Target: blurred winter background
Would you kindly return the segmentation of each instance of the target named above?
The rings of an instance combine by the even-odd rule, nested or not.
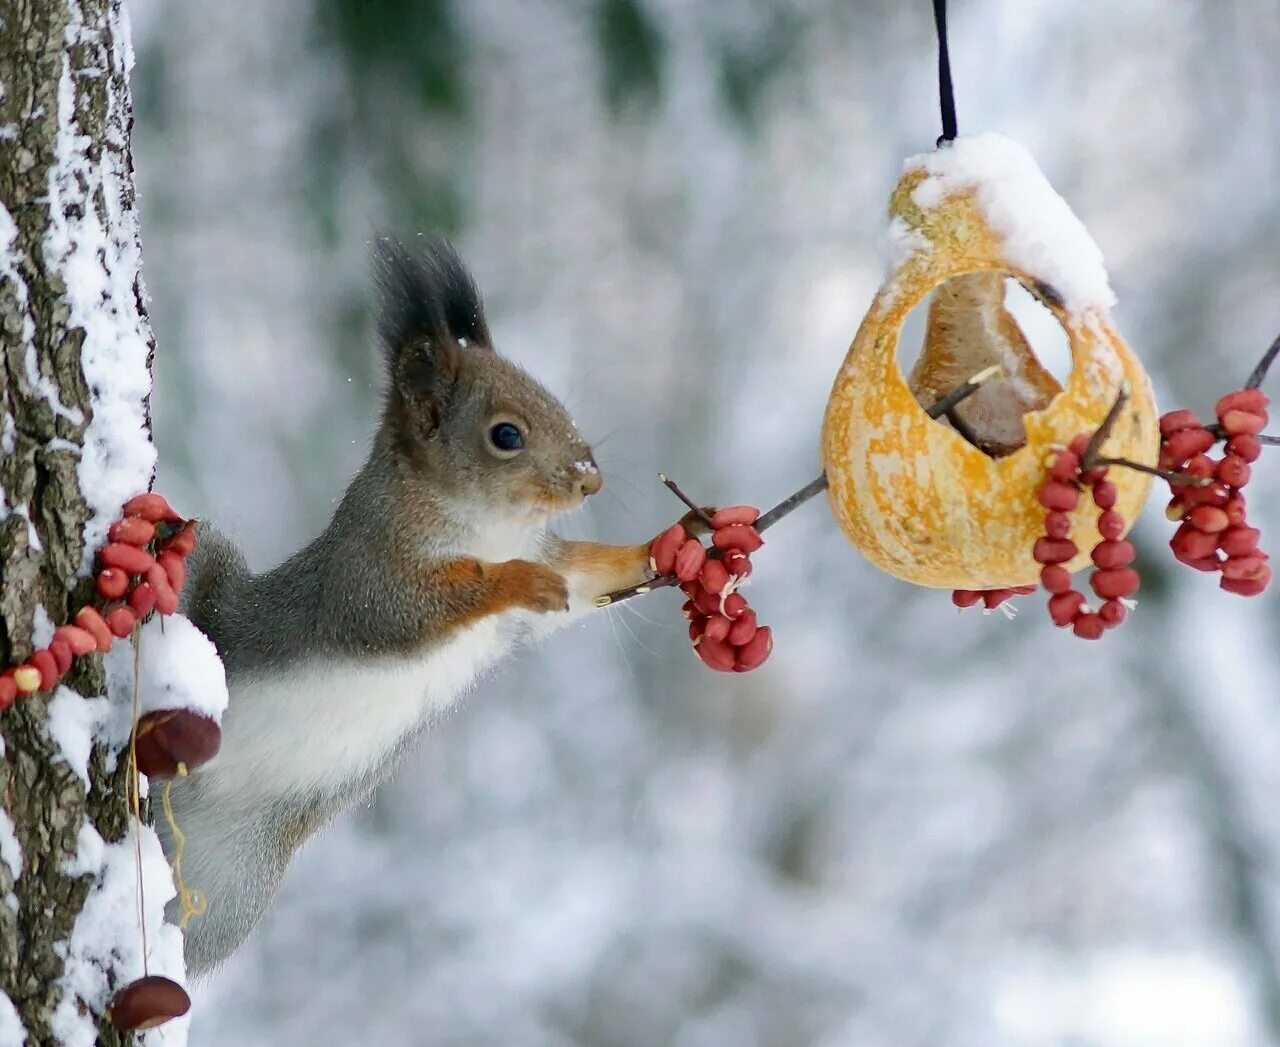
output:
[[[759,561],[753,601],[776,630],[777,652],[760,673],[726,680],[695,663],[671,592],[636,601],[515,659],[436,729],[393,785],[309,846],[252,943],[198,994],[194,1045],[321,1044],[746,1047],[961,1045],[1280,1045],[1280,612],[1275,598],[1247,604],[1169,565],[1158,498],[1140,528],[1146,583],[1131,627],[1093,647],[1052,631],[1033,600],[1019,620],[956,614],[945,594],[911,590],[861,562],[817,502],[779,527]],[[546,380],[596,439],[608,482],[573,531],[632,541],[652,534],[680,512],[653,477],[662,468],[704,500],[773,502],[813,476],[825,393],[882,272],[877,249],[886,197],[905,156],[930,147],[938,132],[931,14],[926,0],[226,0],[132,0],[147,276],[159,345],[155,410],[163,491],[239,536],[256,565],[272,565],[319,530],[363,454],[379,399],[366,298],[366,243],[375,230],[449,232],[476,269],[500,348]],[[1203,408],[1246,373],[1280,326],[1280,17],[1272,0],[955,0],[951,15],[961,131],[1000,130],[1024,142],[1102,244],[1120,300],[1119,323],[1150,364],[1162,402]],[[1252,510],[1266,529],[1280,527],[1280,472],[1264,462]]]

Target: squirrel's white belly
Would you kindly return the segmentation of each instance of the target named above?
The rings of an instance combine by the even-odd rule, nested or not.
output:
[[[358,660],[328,660],[234,683],[224,720],[221,753],[200,773],[215,789],[255,794],[264,799],[331,790],[337,785],[362,779],[379,768],[403,739],[432,715],[448,708],[484,672],[510,649],[519,631],[511,615],[484,619],[466,628],[438,648],[418,658],[374,657]],[[280,730],[281,723],[291,724],[291,730]]]

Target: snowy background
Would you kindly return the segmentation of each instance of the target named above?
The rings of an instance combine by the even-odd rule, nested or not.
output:
[[[1052,631],[1034,601],[1017,621],[954,612],[946,595],[913,590],[876,573],[847,546],[818,502],[779,527],[760,556],[752,601],[778,638],[770,664],[746,679],[714,676],[693,660],[672,593],[637,600],[511,662],[432,735],[393,785],[304,851],[273,913],[242,954],[198,992],[191,1043],[596,1047],[957,1047],[961,1045],[1227,1047],[1280,1044],[1280,663],[1277,598],[1246,603],[1169,564],[1158,499],[1139,529],[1146,583],[1133,623],[1094,647]],[[815,474],[820,415],[831,380],[879,279],[883,206],[902,162],[938,135],[930,5],[889,0],[274,0],[133,0],[145,258],[158,344],[155,409],[161,488],[184,510],[215,519],[267,567],[318,531],[363,455],[379,396],[366,309],[366,242],[375,230],[451,232],[478,274],[499,346],[561,393],[598,446],[607,486],[570,529],[621,541],[649,536],[679,513],[653,476],[664,469],[704,500],[773,502]],[[954,0],[952,33],[961,131],[999,130],[1026,144],[1102,245],[1119,299],[1118,323],[1152,368],[1162,402],[1204,409],[1245,374],[1280,326],[1280,15],[1270,0]],[[1264,531],[1280,536],[1280,469],[1263,459],[1250,511]]]

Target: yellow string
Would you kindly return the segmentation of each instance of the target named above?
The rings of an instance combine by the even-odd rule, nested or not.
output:
[[[206,898],[198,888],[188,887],[183,878],[181,864],[185,848],[185,836],[181,831],[172,810],[170,795],[172,780],[166,780],[162,792],[162,803],[165,816],[174,840],[174,850],[171,866],[176,891],[182,908],[182,912],[178,926],[184,932],[191,917],[203,915],[206,908]],[[178,774],[185,777],[186,773],[185,763],[178,763]]]

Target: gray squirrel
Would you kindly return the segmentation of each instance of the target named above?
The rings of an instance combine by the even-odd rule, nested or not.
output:
[[[370,452],[323,533],[284,564],[255,575],[230,539],[201,524],[181,609],[214,643],[224,664],[230,696],[220,752],[210,763],[173,783],[172,804],[185,839],[184,876],[207,896],[207,912],[188,923],[185,946],[188,971],[200,976],[236,950],[267,910],[295,851],[316,830],[385,781],[416,736],[518,642],[543,636],[592,610],[598,596],[652,578],[647,543],[621,546],[563,540],[547,530],[552,516],[578,507],[603,484],[592,453],[563,406],[529,375],[494,351],[474,282],[448,244],[432,240],[412,249],[385,238],[375,244],[374,266],[381,299],[377,325],[388,371],[384,408]],[[162,841],[171,856],[173,840],[162,823]]]

